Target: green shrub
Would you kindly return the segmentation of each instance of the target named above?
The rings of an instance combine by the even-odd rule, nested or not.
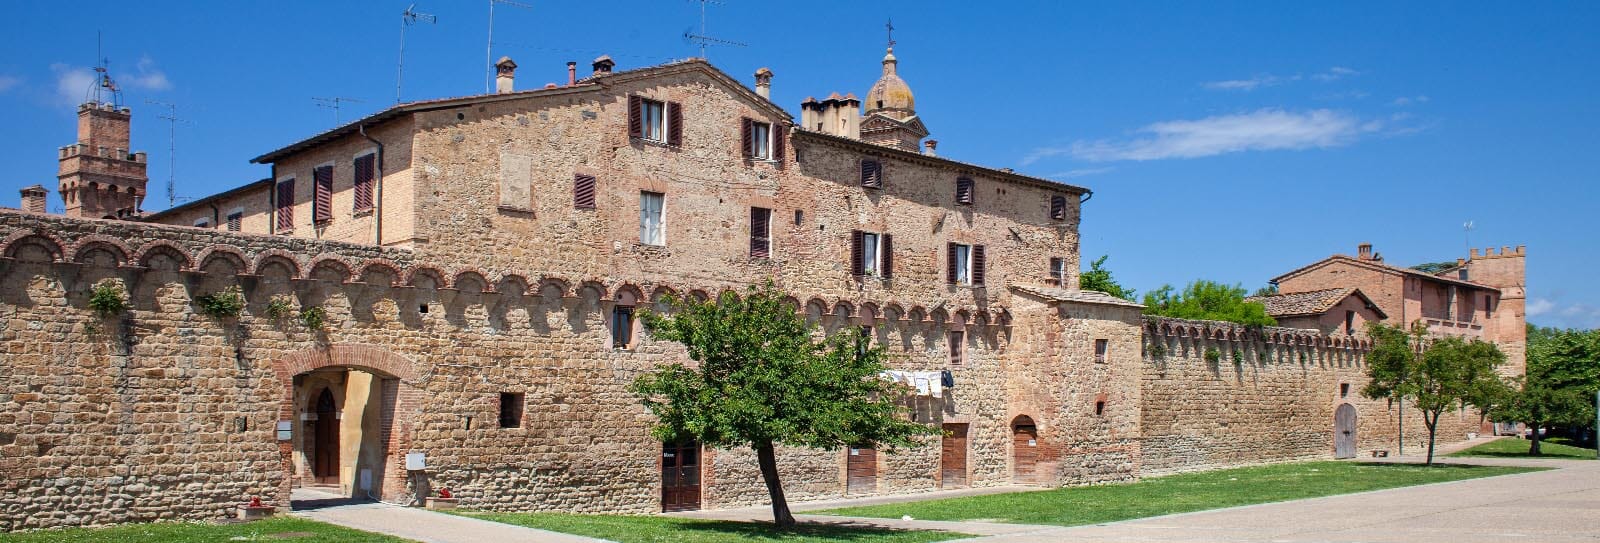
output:
[[[325,310],[319,306],[311,306],[301,310],[299,317],[303,325],[307,328],[314,331],[321,331],[325,325],[326,315]]]
[[[1166,348],[1164,344],[1160,343],[1150,343],[1147,348],[1148,354],[1154,359],[1159,360],[1163,359],[1166,354]]]
[[[1204,353],[1204,359],[1209,363],[1214,364],[1220,362],[1221,354],[1217,349],[1213,348],[1208,348]]]
[[[226,318],[237,317],[242,311],[245,306],[245,299],[239,286],[233,286],[218,292],[198,296],[194,299],[202,312],[215,318]]]
[[[113,280],[105,280],[93,285],[88,303],[89,307],[95,310],[102,316],[111,316],[125,311],[129,305],[122,287]]]
[[[1176,292],[1169,284],[1144,295],[1145,314],[1187,319],[1227,321],[1250,326],[1264,326],[1275,325],[1276,321],[1266,313],[1264,304],[1245,301],[1247,291],[1237,284],[1232,286],[1205,280],[1197,280],[1186,286],[1181,292]]]
[[[276,320],[280,320],[288,316],[292,309],[292,304],[290,298],[286,295],[279,295],[271,298],[268,302],[265,308],[265,314],[269,319]]]

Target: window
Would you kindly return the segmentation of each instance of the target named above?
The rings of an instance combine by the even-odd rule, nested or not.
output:
[[[612,349],[627,350],[634,348],[634,307],[631,300],[627,301],[619,300],[613,307],[611,319]]]
[[[1052,220],[1065,220],[1067,217],[1067,201],[1065,197],[1060,195],[1052,195],[1050,201],[1050,215]]]
[[[1492,317],[1493,311],[1493,299],[1491,295],[1485,295],[1484,301],[1485,317],[1487,318]]]
[[[1104,414],[1104,411],[1106,403],[1105,401],[1097,401],[1095,407],[1095,415],[1099,416]]]
[[[643,138],[658,141],[665,141],[664,118],[664,103],[648,100],[644,100],[642,106],[644,129]]]
[[[1348,396],[1350,388],[1350,383],[1340,383],[1340,397],[1342,398]]]
[[[1444,294],[1444,306],[1443,317],[1448,320],[1454,320],[1454,303],[1456,295],[1456,290],[1454,286],[1450,286]]]
[[[199,218],[194,221],[193,226],[200,228],[208,228],[211,226],[209,218]]]
[[[1052,257],[1049,261],[1049,273],[1050,277],[1049,282],[1051,285],[1066,287],[1065,282],[1069,276],[1066,269],[1066,259],[1059,257]]]
[[[241,230],[242,224],[243,208],[234,208],[226,217],[226,226],[228,231],[237,232]]]
[[[870,188],[882,188],[882,165],[876,160],[866,159],[861,162],[861,185]]]
[[[360,213],[372,210],[374,206],[373,193],[373,185],[375,177],[375,161],[376,155],[369,153],[355,158],[353,165],[354,177],[353,181],[354,189],[354,213]]]
[[[289,178],[279,182],[277,186],[277,192],[275,205],[276,229],[281,232],[288,232],[293,230],[294,224],[293,210],[295,193],[295,178]]]
[[[1354,329],[1355,311],[1351,310],[1347,310],[1345,316],[1345,333],[1348,335],[1353,335]]]
[[[744,119],[743,126],[743,153],[745,157],[764,160],[772,158],[771,145],[771,125],[767,123],[757,122],[750,119]]]
[[[1094,344],[1095,352],[1095,363],[1104,363],[1107,361],[1109,346],[1109,341],[1106,339],[1096,339]]]
[[[794,213],[794,224],[798,226],[802,224],[804,218],[804,214],[803,210],[796,209]]]
[[[318,225],[332,221],[331,201],[332,197],[333,165],[325,165],[315,168],[313,172],[315,187],[313,206],[313,214],[314,220]]]
[[[770,258],[771,250],[770,228],[771,216],[771,209],[751,207],[750,242],[750,256],[757,258]]]
[[[1458,279],[1465,281],[1469,280],[1469,273],[1467,268],[1462,268],[1458,270]]]
[[[947,283],[955,285],[984,285],[984,245],[965,245],[951,242],[947,247]]]
[[[640,240],[643,244],[660,246],[665,244],[664,217],[664,195],[660,193],[648,192],[641,192],[640,205]]]
[[[579,174],[574,174],[574,207],[578,209],[596,209],[596,179],[593,175]]]
[[[861,276],[876,276],[884,278],[892,278],[892,235],[858,231],[852,231],[851,267],[852,275]]]
[[[957,204],[970,205],[974,202],[975,182],[970,178],[962,177],[957,180],[955,200]]]
[[[682,106],[675,102],[664,102],[648,99],[638,96],[629,96],[629,136],[680,147],[682,140]]]
[[[950,330],[948,334],[949,363],[953,366],[960,366],[964,364],[965,344],[965,337],[964,330]]]
[[[502,392],[500,396],[499,409],[499,428],[520,428],[524,409],[525,397],[524,393],[508,393]]]

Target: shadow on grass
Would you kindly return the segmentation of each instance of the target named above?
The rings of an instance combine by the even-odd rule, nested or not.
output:
[[[778,529],[771,522],[761,521],[748,522],[736,521],[698,521],[680,524],[676,527],[686,531],[708,532],[734,536],[747,540],[769,540],[778,541],[798,537],[818,538],[832,540],[855,540],[868,539],[877,540],[888,534],[914,531],[879,527],[857,521],[839,520],[813,520],[807,519],[788,529]]]

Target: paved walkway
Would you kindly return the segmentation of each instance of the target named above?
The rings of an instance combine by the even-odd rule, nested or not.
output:
[[[434,512],[418,508],[403,507],[373,502],[359,502],[342,499],[338,496],[310,489],[294,489],[292,499],[301,504],[310,504],[311,508],[294,510],[292,515],[364,531],[385,534],[425,543],[527,542],[532,543],[589,543],[603,541],[595,539]]]

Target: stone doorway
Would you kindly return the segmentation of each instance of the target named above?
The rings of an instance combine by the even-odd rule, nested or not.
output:
[[[324,386],[316,396],[314,409],[310,414],[311,418],[306,423],[311,428],[306,438],[311,442],[306,445],[311,451],[310,455],[312,476],[315,483],[321,485],[335,485],[339,484],[340,432],[341,417],[332,390]]]

